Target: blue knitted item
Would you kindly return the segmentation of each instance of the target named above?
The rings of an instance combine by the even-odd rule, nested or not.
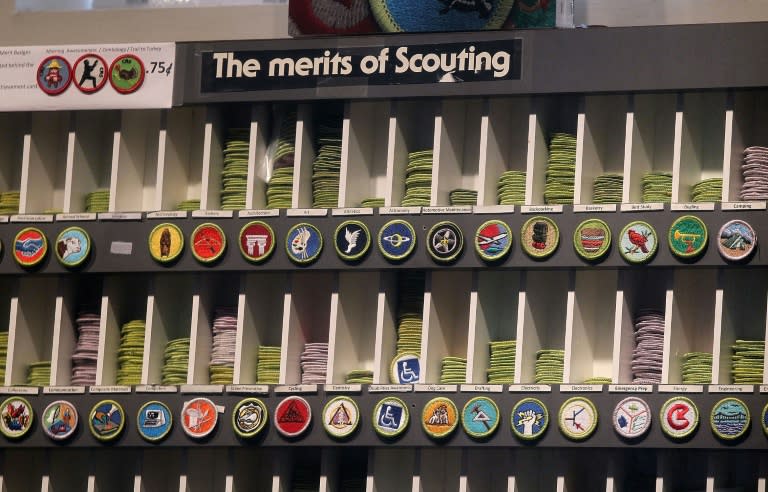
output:
[[[500,28],[508,16],[515,0],[370,0],[371,8],[378,23],[383,30],[389,32],[450,31],[494,29]]]

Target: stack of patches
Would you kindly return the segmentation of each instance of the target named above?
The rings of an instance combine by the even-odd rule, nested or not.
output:
[[[611,384],[612,382],[612,378],[608,377],[599,376],[595,376],[585,380],[583,384]]]
[[[120,346],[118,350],[118,368],[116,382],[119,385],[135,385],[141,383],[141,378],[143,359],[145,331],[145,322],[142,320],[132,320],[122,326]]]
[[[302,384],[324,384],[326,380],[328,349],[328,343],[319,342],[321,343],[306,343],[304,350],[300,357],[300,363],[302,372],[301,381]]]
[[[737,340],[733,346],[732,369],[733,384],[763,384],[763,373],[765,346],[765,342],[761,340]]]
[[[658,172],[645,174],[642,180],[642,191],[643,189],[642,199],[644,203],[670,203],[672,194],[672,173]]]
[[[374,197],[372,198],[367,198],[361,201],[361,207],[371,207],[376,208],[385,206],[385,198]]]
[[[200,209],[200,199],[189,199],[181,202],[177,205],[176,210],[179,211],[192,211]]]
[[[107,212],[109,209],[110,193],[109,189],[98,189],[86,195],[85,204],[85,211],[89,213]]]
[[[644,309],[639,312],[635,319],[635,347],[631,366],[633,374],[633,384],[657,384],[661,382],[664,336],[664,313],[653,309]]]
[[[507,340],[505,341],[494,341],[490,342],[490,363],[487,372],[488,383],[503,384],[510,384],[514,383],[516,352],[516,340]]]
[[[593,184],[593,203],[598,204],[610,204],[621,203],[623,195],[622,186],[623,188],[623,175],[608,173],[595,177]]]
[[[300,461],[293,468],[293,473],[291,487],[291,492],[317,492],[320,486],[319,473],[319,469],[312,464],[304,463]]]
[[[740,195],[741,200],[768,200],[768,147],[754,146],[745,149],[742,170],[744,181],[741,188]]]
[[[8,338],[8,331],[4,332],[0,332],[0,383],[4,384],[5,378],[6,362],[7,358]]]
[[[497,189],[499,205],[521,205],[525,203],[526,172],[522,171],[506,171],[499,177]]]
[[[316,145],[318,149],[313,165],[312,187],[313,191],[313,208],[334,208],[338,206],[341,159],[341,133],[340,118],[329,117],[323,119],[318,125]]]
[[[222,172],[221,209],[228,210],[244,209],[246,197],[248,168],[249,144],[249,130],[245,128],[234,128],[229,130],[224,149],[224,166]]]
[[[467,359],[465,358],[451,356],[447,356],[442,359],[440,383],[443,384],[464,384],[466,380]]]
[[[19,209],[20,197],[20,191],[8,191],[0,193],[0,215],[4,215],[17,214]]]
[[[279,380],[281,349],[279,346],[259,346],[258,350],[257,369],[257,384],[277,384]]]
[[[722,178],[709,178],[701,181],[691,187],[691,202],[720,202],[722,195]]]
[[[348,373],[346,379],[347,384],[373,384],[373,371],[362,369],[357,370],[353,370]]]
[[[28,367],[27,378],[27,386],[46,386],[50,385],[51,367],[51,361],[32,362]]]
[[[408,163],[406,168],[405,193],[401,206],[430,206],[432,175],[433,149],[409,152],[408,159]]]
[[[187,383],[187,377],[190,343],[190,338],[181,338],[169,341],[166,345],[164,353],[164,363],[162,373],[162,385],[179,385]]]
[[[237,322],[237,313],[236,308],[217,308],[214,312],[214,318],[212,330],[212,348],[209,367],[210,379],[210,384],[232,384],[233,380]]]
[[[296,114],[292,112],[287,115],[281,124],[277,139],[274,144],[275,150],[272,159],[272,175],[268,182],[266,194],[267,202],[267,208],[271,209],[282,208],[290,208],[292,201],[293,178],[295,147]]]
[[[454,206],[469,205],[477,205],[477,191],[466,189],[454,189],[449,194],[449,199],[450,205]]]
[[[682,373],[682,380],[683,384],[711,384],[712,376],[712,363],[713,361],[712,354],[701,352],[692,352],[683,354]]]
[[[560,349],[543,349],[536,352],[537,358],[535,365],[535,382],[539,384],[563,384],[564,360],[564,350]]]
[[[397,311],[398,320],[396,349],[398,354],[406,353],[421,354],[421,346],[424,287],[425,277],[423,272],[409,271],[400,274],[398,278],[398,294],[399,292]]]
[[[544,200],[546,204],[572,204],[574,192],[576,149],[576,136],[563,133],[554,133],[550,141],[548,167],[545,174],[546,178]]]
[[[76,320],[78,335],[77,341],[72,356],[72,367],[71,384],[84,386],[95,385],[96,381],[96,372],[98,353],[100,315],[92,312],[80,312]]]

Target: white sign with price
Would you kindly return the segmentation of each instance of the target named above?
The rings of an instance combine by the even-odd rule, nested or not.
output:
[[[172,106],[175,54],[175,43],[136,43],[136,44],[0,47],[0,111],[107,109],[134,109],[167,108]]]

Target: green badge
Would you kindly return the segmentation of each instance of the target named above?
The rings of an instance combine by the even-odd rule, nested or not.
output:
[[[598,419],[598,413],[596,408],[592,402],[586,398],[582,397],[573,397],[564,402],[560,408],[558,416],[558,421],[561,432],[570,439],[575,440],[583,440],[591,436],[597,427]]]
[[[12,439],[21,438],[31,429],[34,417],[34,413],[32,407],[26,399],[16,396],[12,396],[3,401],[0,407],[0,432],[6,437]]]
[[[91,241],[90,237],[86,231],[79,227],[68,227],[59,233],[55,246],[55,250],[58,261],[63,265],[67,267],[73,268],[80,265],[87,260],[91,247]]]
[[[144,65],[138,56],[131,54],[125,54],[116,58],[112,63],[110,67],[110,82],[113,88],[118,92],[122,94],[129,94],[138,90],[144,81],[145,73]]]
[[[524,223],[521,230],[520,242],[524,251],[531,257],[535,259],[544,259],[552,255],[558,247],[559,241],[559,230],[557,224],[550,218],[543,216],[537,216],[531,218]]]
[[[707,229],[704,223],[697,217],[690,215],[678,217],[669,228],[668,238],[669,246],[672,253],[677,256],[683,258],[693,258],[702,254],[706,249],[708,242],[708,238]]]
[[[654,228],[646,222],[642,221],[634,221],[626,225],[623,229],[618,240],[618,246],[620,254],[627,262],[637,264],[645,263],[651,260],[657,250],[658,244],[658,237]]]
[[[238,403],[234,408],[232,414],[232,422],[235,433],[239,436],[245,438],[250,438],[256,436],[262,431],[266,424],[268,419],[268,412],[267,408],[263,402],[256,398],[245,398]]]
[[[579,256],[588,261],[595,261],[601,259],[609,251],[611,243],[611,232],[609,227],[603,220],[592,218],[584,221],[579,224],[575,230],[573,239],[574,243],[574,248]]]

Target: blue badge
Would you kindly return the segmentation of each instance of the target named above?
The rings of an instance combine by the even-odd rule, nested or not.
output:
[[[337,253],[342,260],[349,261],[354,261],[359,259],[365,255],[370,247],[371,241],[369,229],[364,223],[354,220],[349,220],[340,224],[336,229],[334,245]]]
[[[409,420],[409,415],[407,405],[401,399],[393,397],[388,397],[379,401],[374,409],[373,416],[374,430],[380,435],[384,437],[394,437],[400,435],[406,430]]]
[[[517,403],[513,408],[511,416],[511,423],[512,429],[516,436],[525,440],[534,440],[540,438],[548,427],[549,417],[547,409],[543,402],[537,399],[531,398],[525,398]]]
[[[164,404],[158,401],[151,401],[144,404],[139,410],[137,418],[137,428],[140,435],[148,441],[153,442],[159,441],[166,437],[170,431],[172,426],[172,415],[169,408]]]
[[[43,60],[38,67],[37,76],[37,83],[39,88],[48,95],[53,96],[63,93],[69,86],[72,80],[72,71],[69,62],[64,58],[60,56],[54,55]]]
[[[69,227],[60,232],[57,238],[55,247],[57,258],[62,265],[69,267],[74,267],[83,263],[87,258],[89,254],[91,245],[91,241],[87,232],[81,228],[77,227]]]
[[[750,424],[750,413],[745,403],[737,398],[732,397],[728,397],[717,402],[712,409],[710,420],[713,431],[720,438],[726,440],[733,440],[739,438],[747,432]]]
[[[492,434],[497,428],[499,424],[499,409],[495,402],[489,398],[484,396],[479,396],[469,400],[463,409],[461,416],[463,428],[470,436],[477,438],[483,438]]]
[[[412,353],[401,353],[394,358],[391,365],[391,381],[395,384],[415,384],[419,382],[420,372],[420,364],[419,355]]]
[[[768,436],[768,405],[767,403],[763,410],[761,420],[763,429],[765,434]]]
[[[290,228],[286,236],[286,250],[291,260],[296,263],[301,264],[307,264],[312,262],[318,258],[322,250],[323,242],[322,236],[319,230],[313,225],[306,223],[299,223]]]
[[[89,427],[94,437],[101,441],[110,441],[116,439],[122,431],[125,424],[124,413],[122,406],[114,400],[104,400],[97,403],[92,409],[89,416]]]
[[[403,220],[396,219],[386,223],[380,230],[378,236],[378,245],[381,252],[385,258],[394,261],[399,261],[408,257],[414,251],[416,244],[416,236],[415,231],[411,224]]]

